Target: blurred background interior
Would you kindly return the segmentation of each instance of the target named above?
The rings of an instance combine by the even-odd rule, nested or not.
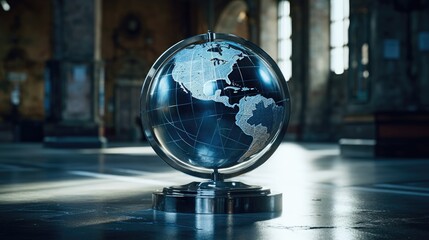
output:
[[[299,1],[277,0],[222,0],[210,1],[188,0],[129,1],[109,0],[78,0],[74,1],[54,0],[35,1],[27,0],[1,0],[0,17],[0,142],[40,142],[49,147],[103,147],[106,143],[145,141],[140,130],[139,99],[142,82],[151,65],[168,47],[185,38],[210,31],[232,33],[256,43],[276,60],[288,81],[292,99],[292,113],[286,141],[336,142],[340,143],[342,154],[354,156],[428,156],[429,137],[429,0],[349,0],[313,0]]]

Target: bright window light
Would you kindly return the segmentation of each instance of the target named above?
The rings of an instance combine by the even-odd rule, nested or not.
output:
[[[4,11],[9,11],[10,10],[10,6],[6,0],[0,0],[0,3]]]
[[[341,74],[348,69],[348,58],[349,54],[348,47],[348,39],[349,17],[350,8],[349,5],[349,0],[331,0],[330,15],[330,66],[331,70],[336,74]]]
[[[291,39],[292,31],[292,21],[290,15],[290,2],[287,0],[280,0],[278,7],[278,65],[282,72],[287,82],[291,79],[292,75],[292,64],[291,60],[292,52],[292,43]]]

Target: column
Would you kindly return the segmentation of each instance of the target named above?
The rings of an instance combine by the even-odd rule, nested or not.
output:
[[[101,0],[53,0],[53,59],[47,62],[45,81],[45,105],[46,117],[44,130],[45,134],[44,143],[46,147],[67,147],[86,148],[103,147],[107,141],[104,137],[102,120],[104,105],[104,71],[100,56],[101,6]]]
[[[308,0],[308,29],[306,30],[308,35],[308,48],[307,55],[308,59],[306,64],[307,70],[305,80],[305,100],[302,107],[303,114],[302,119],[303,120],[302,139],[306,140],[315,141],[325,140],[329,138],[329,125],[327,109],[329,108],[327,99],[328,95],[329,67],[329,0]]]

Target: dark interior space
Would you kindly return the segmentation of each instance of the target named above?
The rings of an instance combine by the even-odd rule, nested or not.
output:
[[[0,0],[0,239],[267,239],[427,239],[429,234],[429,0],[165,0],[151,1],[129,0]],[[266,162],[252,171],[233,178],[248,183],[266,186],[283,194],[283,211],[274,213],[228,214],[184,214],[152,210],[152,192],[167,186],[184,184],[202,179],[179,172],[163,161],[145,134],[141,98],[144,80],[153,70],[154,63],[174,44],[199,34],[210,36],[211,32],[235,35],[257,45],[272,58],[282,73],[290,95],[290,114],[286,133],[277,149]],[[253,144],[252,138],[240,135],[238,127],[232,135],[234,143]],[[236,71],[227,76],[233,78],[243,77],[247,73]],[[216,89],[225,86],[225,80],[215,80]],[[232,98],[231,112],[242,97]],[[205,121],[210,127],[219,120],[214,117]],[[229,86],[229,94],[240,88]],[[234,122],[236,115],[230,115],[228,121]],[[239,90],[251,92],[258,87]]]

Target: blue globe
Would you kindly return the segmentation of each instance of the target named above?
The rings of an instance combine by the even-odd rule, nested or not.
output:
[[[142,122],[146,137],[159,155],[173,167],[195,176],[206,177],[213,171],[219,171],[232,176],[248,171],[262,164],[277,147],[284,135],[289,117],[289,95],[286,83],[277,66],[271,58],[257,46],[243,39],[230,35],[209,33],[193,37],[180,42],[168,50],[159,58],[150,71],[143,85],[141,99]]]

